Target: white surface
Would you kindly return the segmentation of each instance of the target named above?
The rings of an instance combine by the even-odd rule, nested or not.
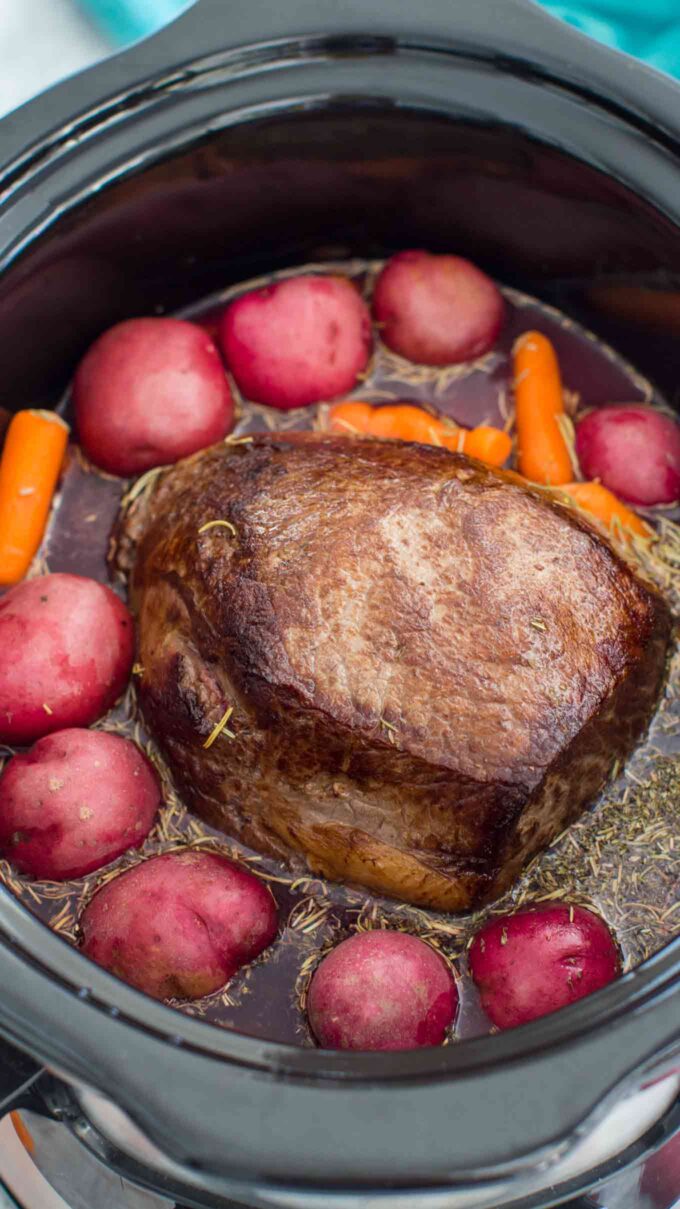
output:
[[[0,1151],[3,1181],[21,1209],[173,1209],[173,1205],[166,1199],[135,1188],[98,1163],[80,1144],[64,1125],[29,1113],[22,1113],[22,1118],[32,1137],[35,1149],[34,1158],[28,1155],[19,1139],[9,1118],[0,1121]],[[6,1199],[0,1189],[0,1209],[5,1209]],[[36,1164],[44,1168],[44,1177]]]
[[[0,74],[0,116],[58,80],[77,71],[109,53],[110,48],[105,39],[98,34],[70,0],[0,0],[0,60],[2,67]]]
[[[69,1209],[63,1199],[56,1194],[37,1169],[20,1142],[9,1116],[0,1121],[0,1149],[2,1178],[14,1196],[25,1209]],[[2,1209],[2,1195],[0,1191],[0,1209]],[[0,0],[3,5],[6,0]],[[92,1209],[101,1209],[93,1206]]]

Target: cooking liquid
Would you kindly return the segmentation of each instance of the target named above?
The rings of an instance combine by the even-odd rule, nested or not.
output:
[[[673,845],[680,821],[680,660],[675,650],[664,698],[647,737],[624,769],[614,774],[596,804],[529,867],[505,898],[473,916],[447,916],[371,896],[366,892],[291,873],[284,865],[244,848],[185,811],[136,712],[134,680],[123,701],[96,727],[129,735],[145,747],[161,769],[166,797],[157,824],[141,851],[128,854],[103,870],[69,883],[34,882],[18,876],[5,861],[0,862],[0,876],[28,907],[69,942],[78,942],[78,916],[100,884],[147,856],[189,844],[218,850],[241,861],[269,883],[278,903],[281,925],[278,939],[260,959],[237,974],[223,991],[191,1004],[174,1004],[180,1011],[241,1032],[281,1042],[313,1045],[303,1012],[307,983],[321,955],[351,931],[373,927],[401,928],[424,938],[449,960],[456,973],[461,1007],[449,1043],[490,1031],[466,968],[466,947],[487,915],[539,900],[565,900],[591,905],[607,919],[621,946],[627,969],[660,948],[680,929],[680,846]],[[372,402],[414,401],[431,406],[464,426],[510,424],[512,414],[510,350],[518,334],[532,327],[546,333],[556,346],[570,407],[639,401],[666,407],[648,382],[614,352],[561,313],[515,291],[506,289],[507,321],[495,350],[473,363],[438,370],[406,362],[379,345],[367,373],[351,396]],[[34,571],[74,572],[108,582],[107,558],[110,531],[129,483],[97,472],[73,445],[69,464]],[[241,401],[235,434],[318,427],[324,408],[282,412]],[[306,267],[235,287],[182,313],[210,329],[225,300],[286,275],[311,271]],[[314,272],[345,272],[369,292],[376,265],[352,262],[310,266]],[[673,587],[680,587],[680,566]]]

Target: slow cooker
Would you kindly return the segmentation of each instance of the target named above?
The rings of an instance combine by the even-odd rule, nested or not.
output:
[[[324,258],[381,256],[403,246],[459,251],[505,282],[559,306],[614,344],[677,403],[680,373],[680,90],[673,82],[572,32],[527,0],[390,0],[295,0],[277,7],[255,0],[239,9],[218,0],[202,0],[158,36],[54,88],[0,122],[0,340],[3,358],[0,406],[54,405],[87,343],[106,326],[125,316],[163,311],[263,271]],[[296,1209],[440,1209],[564,1203],[661,1204],[640,1180],[640,1164],[680,1129],[680,939],[601,992],[528,1027],[435,1050],[388,1055],[336,1053],[282,1046],[217,1028],[173,1011],[122,984],[51,932],[4,889],[0,893],[0,1029],[3,1035],[0,1107],[56,1120],[100,1163],[135,1186],[196,1209],[234,1205]]]

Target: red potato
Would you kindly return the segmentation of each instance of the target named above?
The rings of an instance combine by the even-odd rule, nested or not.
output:
[[[114,475],[132,476],[159,465],[172,463],[224,438],[233,424],[233,401],[219,353],[210,337],[200,326],[173,318],[145,318],[122,322],[108,330],[92,345],[78,367],[72,388],[79,436],[86,453],[95,465]]]
[[[276,907],[270,891],[256,876],[218,854],[189,850],[150,858],[106,884],[93,898],[82,915],[83,950],[87,956],[133,986],[158,999],[197,999],[223,987],[241,966],[255,959],[273,940],[277,931]]]
[[[0,779],[0,851],[20,872],[55,881],[80,877],[111,862],[131,847],[139,847],[150,831],[161,799],[159,781],[151,764],[132,741],[106,732],[71,728],[40,739],[30,751],[13,757]]]
[[[285,410],[292,409],[335,398],[350,391],[369,360],[371,349],[371,325],[369,312],[354,285],[347,278],[305,275],[292,278],[242,296],[229,305],[223,317],[221,339],[225,358],[242,394],[249,400]]]
[[[680,499],[680,426],[670,417],[648,406],[633,404],[598,408],[580,421],[576,429],[576,451],[584,478],[598,480],[621,499],[636,505],[670,504]]]
[[[492,919],[478,932],[469,951],[469,969],[480,993],[482,1005],[493,1024],[502,1029],[515,1027],[557,1010],[601,988],[616,978],[620,972],[620,956],[615,942],[604,921],[592,912],[582,907],[550,903]]]
[[[426,943],[410,935],[394,931],[376,930],[355,935],[343,942],[321,961],[311,981],[307,999],[307,1008],[311,1029],[323,1048],[380,1051],[410,1049],[441,1044],[456,1015],[458,996],[453,975],[442,957]]]
[[[504,307],[502,295],[492,280],[467,260],[452,255],[433,255],[423,251],[412,250],[399,253],[389,260],[378,277],[373,294],[374,318],[380,323],[382,341],[396,353],[416,363],[435,366],[461,363],[481,356],[492,348],[503,325]]]
[[[57,573],[38,577],[17,585],[0,599],[0,742],[16,745],[29,744],[47,734],[68,727],[90,725],[110,709],[124,689],[131,671],[134,649],[134,625],[130,612],[110,588],[85,577]]]

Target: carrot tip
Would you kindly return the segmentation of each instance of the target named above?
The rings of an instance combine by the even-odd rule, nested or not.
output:
[[[55,412],[44,409],[29,409],[31,415],[60,426],[68,433],[70,433],[70,425],[59,415]]]

